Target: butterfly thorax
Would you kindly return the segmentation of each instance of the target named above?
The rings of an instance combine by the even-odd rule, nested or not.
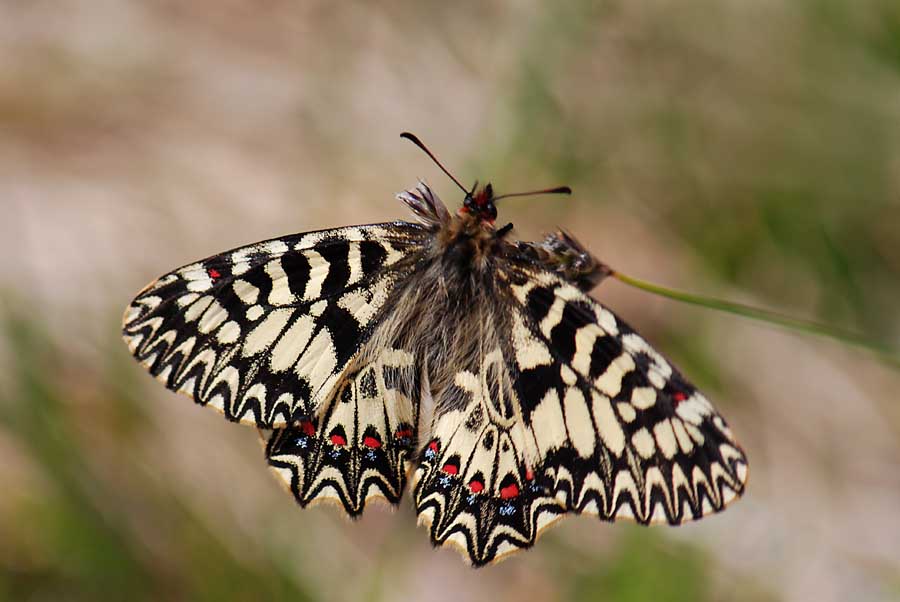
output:
[[[477,212],[466,212],[463,207],[458,214],[436,232],[435,240],[438,252],[447,255],[449,261],[457,263],[460,268],[482,269],[487,267],[491,257],[503,251],[504,247],[510,246],[498,233],[491,223],[484,220]]]

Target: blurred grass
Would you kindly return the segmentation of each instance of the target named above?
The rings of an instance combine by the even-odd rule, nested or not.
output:
[[[639,81],[619,81],[621,96],[608,102],[615,115],[605,115],[602,106],[576,105],[570,97],[594,70],[597,56],[607,49],[605,28],[613,29],[627,12],[625,3],[572,3],[548,9],[531,36],[530,52],[524,52],[510,107],[513,132],[498,164],[528,162],[529,171],[548,171],[558,180],[599,190],[611,188],[609,156],[622,152],[637,137],[645,158],[615,167],[630,171],[648,166],[662,182],[644,195],[648,200],[639,210],[693,251],[700,268],[725,284],[739,284],[768,297],[774,306],[794,307],[810,316],[860,330],[883,343],[900,341],[900,312],[893,310],[900,295],[900,191],[896,190],[899,135],[895,55],[898,12],[896,2],[870,1],[855,4],[813,1],[795,4],[788,12],[797,22],[759,31],[759,53],[749,54],[729,43],[734,20],[745,19],[748,27],[764,24],[768,18],[782,16],[783,6],[773,5],[773,16],[764,9],[733,4],[702,13],[661,8],[640,31],[623,34],[635,51],[632,58]],[[878,50],[867,57],[858,52],[870,43]],[[624,117],[627,128],[617,129],[616,117]],[[603,100],[604,90],[588,85]],[[717,42],[720,55],[709,54]]]
[[[0,400],[0,423],[39,471],[41,479],[50,484],[45,496],[24,498],[7,518],[2,553],[5,570],[0,573],[0,594],[11,600],[121,600],[125,591],[131,599],[148,600],[171,599],[199,600],[244,599],[312,599],[288,568],[277,562],[257,568],[236,557],[200,516],[162,482],[151,478],[139,480],[141,491],[123,491],[94,469],[85,456],[85,442],[79,440],[72,426],[81,421],[69,415],[55,378],[69,368],[52,339],[18,311],[2,317],[2,332],[12,350],[11,388]],[[105,426],[121,440],[121,454],[115,459],[123,464],[135,458],[128,451],[129,441],[140,436],[139,411],[115,414]],[[107,397],[110,408],[138,410],[138,404],[128,403],[127,387],[109,386],[102,380],[88,385],[99,387],[98,395]],[[157,558],[142,543],[141,530],[148,529],[169,540],[168,559]],[[153,505],[153,511],[142,517],[128,517],[130,500]],[[136,529],[130,520],[162,520]],[[122,465],[119,470],[136,470]],[[122,424],[126,416],[131,425]]]
[[[593,571],[578,575],[571,586],[571,601],[576,602],[597,602],[605,600],[615,600],[619,602],[636,602],[648,600],[668,600],[672,602],[704,602],[711,599],[707,583],[709,576],[702,552],[687,545],[661,542],[656,535],[641,529],[629,528],[629,534],[623,537],[614,557],[598,564]]]

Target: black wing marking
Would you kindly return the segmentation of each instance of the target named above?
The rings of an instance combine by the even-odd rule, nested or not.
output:
[[[411,271],[411,259],[420,249],[427,231],[413,223],[397,222],[310,232],[266,241],[217,255],[166,274],[145,288],[125,311],[123,333],[133,355],[170,389],[185,393],[202,405],[209,405],[223,412],[229,420],[248,422],[269,429],[312,414],[329,396],[376,323],[395,283]]]

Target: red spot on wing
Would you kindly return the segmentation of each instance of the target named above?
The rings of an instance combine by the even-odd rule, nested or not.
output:
[[[338,446],[342,446],[346,445],[346,441],[345,437],[339,434],[334,434],[330,436],[330,440],[334,445]]]
[[[315,434],[315,428],[311,421],[302,421],[300,424],[300,428],[303,433],[308,436],[311,436]]]
[[[672,397],[675,402],[680,402],[684,401],[687,397],[687,396],[684,392],[680,391],[673,393]]]
[[[217,279],[221,277],[221,273],[217,270],[213,268],[209,268],[207,272],[210,278],[215,279]]]
[[[370,436],[366,436],[363,440],[363,444],[367,447],[372,448],[379,448],[383,445],[377,438]]]
[[[500,493],[500,497],[503,499],[508,499],[513,498],[519,495],[519,487],[515,482],[505,487],[501,488]]]
[[[442,471],[448,474],[454,475],[458,474],[458,468],[456,465],[448,463],[443,466]]]
[[[407,438],[411,438],[412,436],[412,431],[409,429],[400,429],[402,430],[398,430],[395,434],[395,437],[399,439]]]
[[[476,479],[470,482],[469,485],[470,490],[474,493],[478,493],[484,490],[484,483]]]
[[[429,445],[429,449],[430,449],[435,452],[437,452],[439,447],[438,441],[434,439]]]
[[[525,475],[525,479],[529,481],[533,480],[534,478],[534,474],[532,470],[528,469],[527,468]]]

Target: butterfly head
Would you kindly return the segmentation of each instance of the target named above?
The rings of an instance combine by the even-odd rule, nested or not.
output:
[[[493,224],[497,217],[497,212],[492,185],[489,183],[479,190],[476,183],[471,192],[467,192],[462,206],[459,211],[460,216],[470,215],[479,219],[481,223]]]

